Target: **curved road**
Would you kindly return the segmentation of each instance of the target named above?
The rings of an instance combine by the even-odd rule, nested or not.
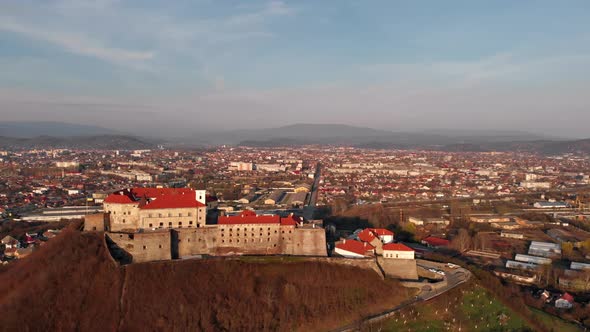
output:
[[[468,281],[471,276],[471,272],[465,269],[460,267],[452,269],[446,266],[446,264],[423,260],[417,260],[417,265],[426,269],[434,268],[445,272],[444,281],[435,284],[423,283],[425,287],[430,285],[429,289],[424,288],[420,288],[420,293],[413,298],[405,301],[395,307],[381,313],[367,317],[361,320],[334,330],[334,332],[357,331],[363,326],[370,323],[374,323],[388,318],[398,311],[420,302],[424,302],[434,298]],[[404,283],[407,285],[415,285],[415,283]]]

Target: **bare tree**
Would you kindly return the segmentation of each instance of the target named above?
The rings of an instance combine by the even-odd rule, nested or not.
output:
[[[461,252],[465,251],[471,248],[472,248],[473,242],[472,238],[469,234],[468,230],[461,228],[463,229],[460,229],[457,236],[452,240],[452,244],[454,248]]]

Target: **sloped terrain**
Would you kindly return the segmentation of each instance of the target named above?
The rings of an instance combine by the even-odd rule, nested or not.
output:
[[[306,330],[324,330],[344,325],[365,316],[393,307],[410,295],[394,280],[382,280],[374,271],[296,259],[283,261],[269,260],[252,261],[220,259],[173,261],[126,265],[123,269],[114,263],[103,243],[103,236],[99,233],[83,233],[68,229],[27,258],[0,269],[0,326],[7,330],[35,331],[40,330],[125,331],[215,330],[219,331]]]

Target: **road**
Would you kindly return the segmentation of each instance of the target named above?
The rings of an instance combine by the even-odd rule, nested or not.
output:
[[[424,287],[420,288],[420,293],[413,298],[403,302],[397,306],[381,313],[367,317],[360,321],[342,327],[334,330],[334,332],[341,332],[356,331],[367,324],[379,322],[390,317],[396,312],[400,310],[414,305],[418,303],[430,300],[468,281],[472,273],[465,269],[460,267],[452,269],[445,265],[447,264],[423,260],[417,260],[417,265],[426,269],[434,268],[445,272],[444,280],[446,281],[446,285],[438,286],[435,284],[424,283]],[[414,285],[419,283],[403,283],[407,285]]]
[[[312,220],[314,213],[317,200],[319,185],[321,174],[321,165],[319,161],[316,167],[316,171],[314,177],[314,181],[311,188],[309,199],[307,203],[303,209],[303,215],[306,220]]]
[[[467,281],[471,277],[471,273],[466,269],[460,267],[456,268],[450,268],[445,265],[447,264],[423,260],[417,260],[417,265],[426,269],[434,268],[435,269],[444,271],[445,275],[446,285],[437,288],[433,287],[432,290],[422,290],[418,297],[420,300],[426,301],[431,299],[444,293],[449,290],[454,288],[459,285]]]

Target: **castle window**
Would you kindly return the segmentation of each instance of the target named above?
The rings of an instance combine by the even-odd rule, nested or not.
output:
[[[172,217],[172,213],[168,213],[168,217]]]
[[[125,219],[122,219],[122,222],[125,223]]]
[[[232,239],[230,239],[229,241],[231,244],[232,240]]]
[[[162,245],[159,245],[159,248],[162,248]]]
[[[270,242],[270,238],[267,238],[267,242]]]
[[[172,222],[169,222],[168,226],[171,228],[172,226]]]
[[[292,233],[291,229],[290,231],[289,229],[289,233]]]
[[[158,213],[158,217],[162,217],[162,214],[160,213]]]
[[[154,226],[150,223],[149,226],[151,228]]]
[[[143,247],[144,251],[146,248],[145,244]]]
[[[277,234],[277,230],[275,230],[274,233]]]
[[[240,242],[238,238],[236,241],[238,244]]]
[[[269,227],[268,230],[269,231],[272,229]]]
[[[192,215],[192,213],[190,212],[188,212],[188,216],[191,217]]]
[[[285,232],[283,229],[281,233],[284,234]]]
[[[246,239],[243,241],[246,243],[249,241]]]
[[[148,217],[151,218],[152,216],[152,214],[148,214]]]
[[[189,221],[189,225],[193,225],[193,221]]]
[[[278,245],[275,244],[272,246],[276,247]]]
[[[159,227],[163,227],[163,223],[161,221],[159,224]]]
[[[223,238],[221,242],[224,243],[225,241],[224,242]]]
[[[271,234],[271,232],[268,232],[268,236],[272,235]]]
[[[181,217],[182,217],[182,213],[179,213],[178,216]]]
[[[202,216],[199,216],[199,220],[203,219],[202,218]]]
[[[224,237],[224,233],[222,233],[221,236]]]
[[[200,224],[197,224],[197,228],[201,227],[200,226]]]
[[[182,222],[179,222],[178,225],[179,228],[182,228]]]

